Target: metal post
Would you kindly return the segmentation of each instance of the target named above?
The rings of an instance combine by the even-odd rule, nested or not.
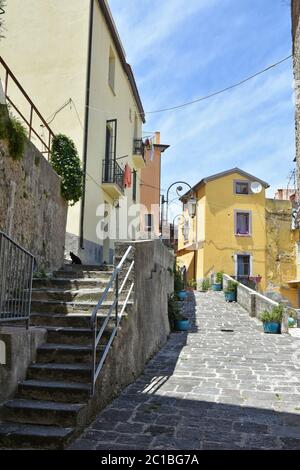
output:
[[[33,113],[33,107],[31,104],[30,117],[29,132],[29,140],[31,140],[32,129]]]
[[[116,300],[115,313],[116,319],[115,317],[116,323],[116,328],[118,328],[118,315],[119,297],[119,272],[117,272],[115,284],[115,294]],[[116,336],[118,332],[116,330]]]
[[[97,345],[96,347],[97,328],[97,316],[96,318],[93,327],[93,336],[92,343],[93,341],[92,358],[92,368],[91,372],[92,378],[91,376],[92,384],[92,388],[91,392],[92,396],[94,395],[95,387],[95,383],[96,363],[96,351]]]

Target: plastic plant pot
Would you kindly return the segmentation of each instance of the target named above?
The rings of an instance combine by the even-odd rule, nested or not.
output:
[[[229,291],[225,292],[225,300],[228,302],[236,302],[236,300],[237,296],[235,291]]]
[[[182,290],[182,291],[177,292],[177,297],[178,295],[179,300],[184,301],[186,299],[187,295],[186,291]]]
[[[264,322],[263,324],[264,332],[270,334],[280,334],[281,332],[281,324],[277,322]]]
[[[175,323],[175,329],[178,331],[185,331],[189,330],[190,326],[190,324],[189,320],[185,319],[186,320],[177,320]]]
[[[220,283],[213,283],[212,286],[212,290],[215,291],[221,291],[222,289],[222,284]]]
[[[295,326],[295,322],[294,318],[290,317],[288,319],[288,327],[291,328]]]

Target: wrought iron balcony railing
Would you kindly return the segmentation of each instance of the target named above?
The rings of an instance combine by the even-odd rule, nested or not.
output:
[[[134,139],[133,144],[133,154],[136,155],[141,155],[145,160],[144,155],[144,144],[142,139]]]
[[[124,188],[123,177],[123,170],[115,160],[103,160],[102,175],[102,183],[106,183],[115,184],[119,187],[122,192]]]

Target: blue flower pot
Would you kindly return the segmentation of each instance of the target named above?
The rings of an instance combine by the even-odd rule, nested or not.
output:
[[[187,331],[190,327],[190,325],[189,320],[180,320],[175,322],[175,329],[178,331]]]
[[[263,325],[264,331],[265,333],[274,334],[280,334],[281,332],[281,324],[277,322],[264,322]]]
[[[213,283],[212,286],[212,290],[215,291],[221,291],[222,289],[222,284],[220,283]]]
[[[237,297],[237,295],[235,291],[229,291],[231,292],[227,292],[223,293],[225,294],[225,300],[228,302],[235,302]]]
[[[294,318],[290,317],[288,319],[288,325],[290,328],[295,326],[295,322]]]
[[[179,299],[180,300],[182,301],[186,299],[187,295],[186,291],[182,290],[184,291],[181,291],[177,292],[177,295]]]

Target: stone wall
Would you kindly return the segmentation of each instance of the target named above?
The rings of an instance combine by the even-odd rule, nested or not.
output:
[[[298,194],[299,196],[300,180],[300,24],[299,20],[300,12],[300,7],[299,0],[292,0],[292,21],[293,51],[293,64],[294,68],[295,90],[295,121],[296,143],[296,164],[298,187]]]
[[[26,329],[17,327],[0,327],[0,402],[12,396],[16,389],[19,382],[25,379],[27,369],[30,363],[35,360],[37,348],[46,341],[46,330],[35,328]]]
[[[266,254],[266,290],[278,289],[289,281],[297,278],[296,253],[296,243],[299,239],[299,234],[298,230],[291,230],[292,222],[292,202],[283,200],[266,199],[266,233],[267,237]]]
[[[60,184],[60,179],[48,162],[32,143],[28,142],[26,144],[23,158],[18,162],[9,157],[7,142],[0,140],[0,229],[9,235],[16,241],[35,256],[39,265],[50,271],[61,266],[64,258],[64,249],[67,212],[67,202],[61,197]],[[2,115],[6,111],[6,107],[0,105]]]
[[[94,398],[90,401],[88,409],[88,420],[112,401],[125,387],[131,383],[143,372],[145,365],[151,358],[167,341],[170,331],[168,316],[168,295],[172,293],[174,289],[173,271],[174,255],[158,240],[129,243],[134,247],[129,257],[123,268],[120,279],[124,279],[124,274],[131,262],[135,260],[135,268],[129,279],[135,281],[133,306],[129,308],[127,317],[122,320],[120,331],[114,341],[106,360],[97,384]],[[125,243],[116,243],[116,263],[121,259],[129,244]]]
[[[278,306],[280,304],[274,301],[267,297],[247,287],[240,283],[238,283],[237,292],[237,302],[248,312],[251,317],[259,318],[260,314],[265,310],[270,312],[274,306]],[[289,308],[285,308],[281,330],[283,334],[288,332],[288,312]],[[233,278],[225,274],[223,276],[223,286],[225,290],[228,282],[229,281],[237,282]]]

